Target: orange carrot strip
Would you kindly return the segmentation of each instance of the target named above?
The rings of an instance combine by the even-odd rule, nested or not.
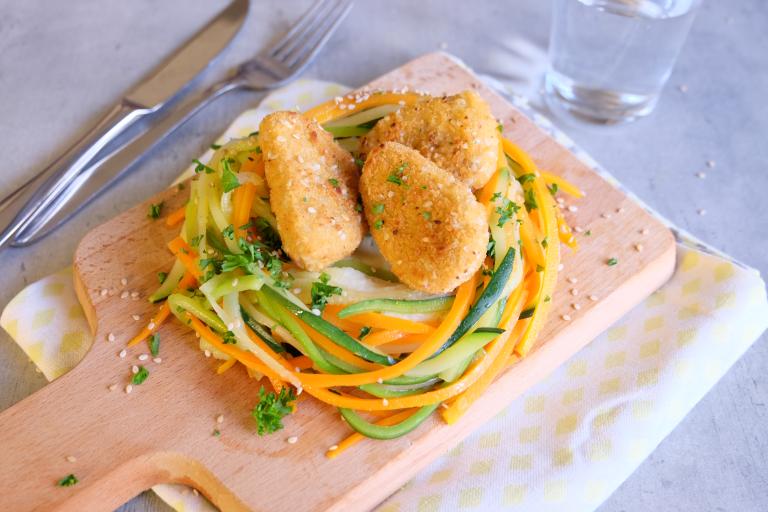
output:
[[[314,365],[313,361],[309,357],[301,355],[303,356],[297,356],[287,361],[292,367],[297,368],[301,370],[311,369]]]
[[[221,374],[225,372],[235,365],[237,363],[237,359],[233,357],[220,364],[216,371],[217,374]]]
[[[166,217],[165,222],[166,226],[172,227],[180,223],[185,219],[186,209],[186,205],[172,212]]]
[[[339,328],[345,331],[354,333],[355,338],[359,332],[360,328],[358,325],[346,319],[342,319],[338,317],[338,312],[342,310],[347,305],[327,304],[323,312],[322,318]]]
[[[429,324],[381,314],[373,312],[366,312],[344,318],[356,324],[376,328],[401,331],[408,333],[428,333],[432,332],[436,329]]]
[[[319,333],[297,317],[296,320],[309,337],[319,346],[330,354],[348,363],[365,370],[373,371],[381,368],[383,366],[372,363],[361,358],[344,348],[336,344],[325,336]]]
[[[232,224],[235,229],[235,236],[238,238],[244,238],[246,235],[246,229],[242,228],[248,223],[250,213],[256,194],[256,188],[254,184],[250,183],[243,183],[234,190],[232,199],[233,203]]]
[[[376,346],[392,342],[404,337],[406,333],[394,330],[381,330],[368,334],[364,339],[367,346]]]
[[[242,164],[240,170],[242,172],[251,172],[265,178],[265,174],[263,158],[259,155],[254,155],[245,160]]]
[[[577,187],[568,181],[561,177],[548,172],[542,172],[540,174],[547,184],[557,184],[558,188],[571,196],[579,198],[584,197],[584,193]]]
[[[393,104],[397,104],[402,101],[405,105],[414,103],[421,98],[421,95],[414,93],[405,93],[381,92],[372,94],[366,99],[359,103],[350,95],[344,97],[340,103],[333,100],[323,103],[305,112],[304,116],[310,119],[314,118],[319,124],[324,124],[335,119],[350,115],[350,114],[377,106]],[[352,107],[352,111],[347,108]]]
[[[167,246],[170,250],[184,265],[187,271],[191,274],[198,280],[202,277],[202,273],[198,263],[197,252],[190,247],[180,236],[168,242]]]
[[[135,336],[127,343],[128,347],[136,345],[157,331],[162,323],[167,319],[171,311],[166,300],[160,307],[155,315],[150,320],[147,326],[146,326]]]

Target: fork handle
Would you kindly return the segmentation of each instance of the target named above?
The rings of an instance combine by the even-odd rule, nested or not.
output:
[[[19,192],[14,192],[0,202],[0,250],[8,245],[16,234],[40,212],[45,210],[75,179],[78,175],[98,154],[105,146],[137,121],[153,111],[128,102],[124,101],[117,105],[95,126],[63,154],[23,187]]]

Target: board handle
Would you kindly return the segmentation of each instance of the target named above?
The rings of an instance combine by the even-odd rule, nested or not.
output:
[[[173,481],[180,467],[189,467],[190,462],[177,454],[157,451],[141,443],[142,429],[148,418],[143,414],[118,414],[120,408],[132,406],[127,400],[117,400],[116,393],[124,394],[123,390],[108,391],[100,379],[95,365],[81,364],[73,370],[0,414],[0,451],[0,510],[17,512],[58,510],[65,511],[102,510],[111,511],[142,491],[160,482]],[[69,487],[59,486],[58,481],[70,474],[76,475],[78,483]]]

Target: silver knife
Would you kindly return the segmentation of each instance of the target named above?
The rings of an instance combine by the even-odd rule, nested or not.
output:
[[[234,0],[221,13],[143,81],[135,87],[111,110],[109,114],[60,157],[19,190],[0,201],[0,249],[8,245],[16,234],[55,201],[78,177],[81,171],[91,163],[108,144],[139,120],[160,111],[165,105],[182,93],[188,84],[200,73],[209,66],[216,56],[225,48],[241,27],[248,11],[249,0]]]

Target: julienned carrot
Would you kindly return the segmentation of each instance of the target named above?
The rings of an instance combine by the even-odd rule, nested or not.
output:
[[[178,209],[172,212],[166,217],[165,222],[166,226],[172,227],[180,223],[184,220],[186,212],[186,204]]]
[[[299,318],[297,316],[296,321],[312,340],[321,348],[333,356],[338,358],[363,370],[373,371],[382,368],[382,366],[365,360],[359,357],[335,343],[309,326]]]
[[[400,376],[434,354],[450,336],[455,330],[468,311],[474,297],[479,277],[479,272],[457,288],[456,297],[450,309],[443,319],[440,325],[430,334],[428,339],[416,350],[398,363],[375,371],[356,374],[343,375],[311,374],[301,375],[305,388],[310,386],[316,387],[355,386],[374,383],[379,379],[386,380]]]
[[[366,438],[361,433],[355,432],[343,440],[333,447],[328,449],[325,456],[330,459],[335,458],[343,452]],[[419,409],[408,409],[383,418],[375,422],[376,425],[383,426],[389,426],[397,424],[413,415]]]
[[[533,224],[530,217],[523,207],[518,212],[519,219],[521,220],[520,227],[520,238],[523,243],[522,248],[527,258],[537,265],[543,266],[545,262],[542,252],[542,248],[536,234],[537,229]]]
[[[254,155],[246,159],[241,165],[240,172],[251,172],[265,178],[264,162],[262,157],[258,155]]]
[[[313,368],[314,364],[310,358],[306,356],[302,355],[288,360],[288,362],[294,369],[303,370],[309,369]]]
[[[580,198],[584,197],[584,193],[577,187],[565,179],[551,173],[542,171],[540,174],[547,184],[556,184],[560,190],[574,197]]]
[[[237,359],[233,357],[232,357],[221,364],[220,364],[216,371],[217,374],[221,374],[225,372],[231,368],[237,363]]]
[[[406,333],[423,334],[432,332],[436,329],[429,324],[381,314],[373,312],[367,312],[346,317],[345,319],[362,326],[367,326],[375,328],[401,331]]]
[[[346,319],[342,319],[338,317],[338,312],[342,310],[347,305],[328,304],[325,308],[322,314],[322,318],[339,328],[349,333],[352,333],[354,337],[358,336],[360,330],[360,326]]]
[[[232,202],[233,206],[232,217],[232,225],[235,230],[235,236],[238,238],[244,238],[246,235],[247,225],[256,193],[256,186],[247,182],[242,184],[233,191]]]
[[[152,317],[147,325],[135,336],[127,344],[128,347],[133,346],[137,344],[156,332],[159,327],[168,317],[170,313],[170,308],[167,301],[161,305],[156,314]]]
[[[198,263],[197,252],[190,247],[181,237],[177,237],[169,242],[167,246],[170,250],[184,265],[187,271],[193,275],[198,280],[202,277],[202,273]]]
[[[395,330],[380,330],[368,334],[364,339],[365,344],[371,346],[377,346],[392,342],[406,336],[406,333]]]
[[[573,234],[570,227],[564,217],[559,207],[555,211],[557,222],[559,240],[567,245],[574,250],[578,249],[578,243]]]
[[[321,104],[305,112],[304,116],[311,119],[313,118],[320,124],[324,124],[335,119],[352,113],[383,105],[403,104],[410,104],[414,103],[421,98],[421,95],[414,93],[395,93],[384,92],[380,93],[373,93],[367,98],[358,102],[355,98],[350,95],[343,97],[341,102],[331,100]]]

